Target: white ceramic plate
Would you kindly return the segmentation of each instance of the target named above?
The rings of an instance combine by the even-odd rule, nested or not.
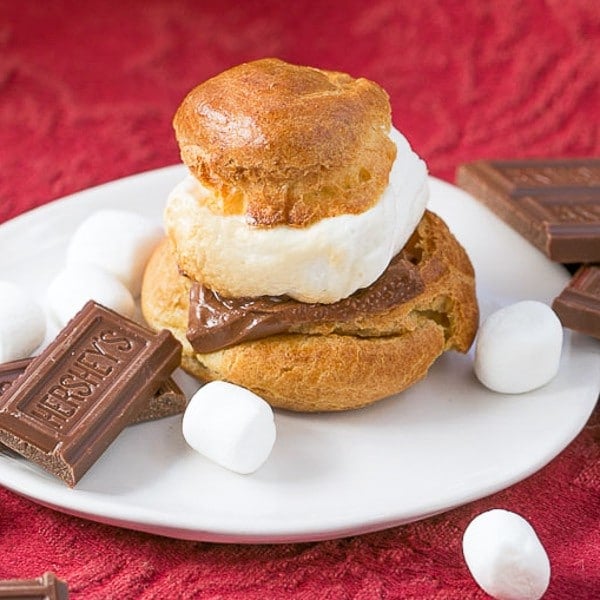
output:
[[[366,532],[420,519],[489,494],[525,478],[553,459],[581,430],[594,407],[600,387],[600,347],[594,339],[567,332],[559,375],[545,387],[525,395],[507,396],[489,392],[473,378],[471,355],[447,354],[434,365],[426,379],[405,393],[352,413],[324,415],[276,414],[277,442],[266,464],[256,473],[245,477],[226,471],[188,449],[180,433],[180,416],[127,428],[73,490],[23,459],[0,455],[0,484],[45,505],[93,520],[185,539],[236,542],[276,542],[324,539]],[[130,209],[160,220],[167,193],[185,172],[178,166],[145,173],[88,190],[32,211],[0,226],[0,278],[17,282],[42,298],[48,282],[63,264],[66,244],[75,227],[92,211],[105,207]],[[467,249],[476,269],[482,315],[513,301],[532,298],[548,302],[567,284],[567,272],[546,258],[461,190],[432,178],[430,208],[441,215]],[[188,393],[198,385],[179,373]]]

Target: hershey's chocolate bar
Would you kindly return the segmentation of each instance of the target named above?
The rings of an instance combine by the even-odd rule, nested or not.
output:
[[[565,263],[594,262],[600,260],[600,158],[583,159],[509,160],[479,161],[459,166],[456,183],[486,205],[496,214],[547,255],[554,261]]]
[[[600,264],[581,266],[574,275],[568,285],[554,301],[552,307],[565,327],[593,336],[600,339]]]
[[[0,581],[0,598],[18,600],[16,599],[29,600],[68,600],[69,596],[68,586],[65,582],[59,579],[51,572],[46,572],[40,577],[33,579],[15,579]]]
[[[70,486],[74,486],[123,429],[136,418],[149,399],[180,363],[182,345],[166,329],[157,334],[90,300],[40,355],[32,360],[18,385],[10,386],[0,398],[0,442],[64,480]]]
[[[187,402],[186,396],[174,380],[169,377],[150,398],[144,406],[139,414],[133,419],[132,424],[159,419],[181,413],[185,410]],[[16,378],[22,374],[33,359],[31,358],[26,358],[6,363],[0,364],[0,398]]]

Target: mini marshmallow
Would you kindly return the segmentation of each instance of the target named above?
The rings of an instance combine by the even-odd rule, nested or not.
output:
[[[544,385],[554,378],[559,368],[563,338],[563,331],[561,323],[552,309],[544,303],[536,301],[521,301],[496,311],[488,317],[480,327],[476,342],[474,367],[477,378],[487,387],[495,392],[516,394],[530,391]]]
[[[93,264],[116,276],[130,291],[134,297],[139,296],[144,269],[154,249],[164,234],[162,227],[144,216],[131,212],[107,209],[96,212],[80,224],[72,237],[67,250],[67,264]]]
[[[46,331],[46,319],[41,307],[20,287],[10,282],[0,281],[0,363],[11,361],[27,357],[43,342]]]
[[[46,293],[48,308],[49,312],[62,327],[84,306],[88,300],[93,300],[127,317],[133,316],[135,308],[134,300],[130,292],[121,281],[109,273],[93,265],[71,264],[64,268],[51,282]]]
[[[463,537],[463,554],[468,567],[474,579],[485,592],[500,600],[537,600],[543,596],[549,584],[550,576],[550,563],[546,552],[534,530],[528,522],[519,515],[502,509],[495,509],[480,514],[468,525]]]
[[[275,442],[276,432],[272,409],[266,401],[245,388],[222,381],[215,381],[204,385],[192,397],[184,413],[182,427],[185,440],[194,449],[211,460],[228,469],[243,474],[255,472],[267,459]]]

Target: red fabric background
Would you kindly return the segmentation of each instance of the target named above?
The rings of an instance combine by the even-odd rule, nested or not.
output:
[[[543,0],[490,2],[469,0],[297,2],[221,0],[217,2],[116,0],[95,3],[82,1],[0,0],[0,222],[64,195],[112,179],[179,161],[169,121],[183,95],[196,83],[238,62],[265,56],[277,56],[291,61],[345,71],[377,80],[390,94],[395,122],[428,163],[433,174],[451,181],[458,163],[482,157],[600,155],[600,4],[595,0]],[[530,520],[548,549],[553,571],[547,599],[600,598],[600,412],[597,408],[586,428],[562,454],[539,473],[501,493],[428,520],[374,534],[320,543],[271,546],[219,545],[172,540],[96,524],[48,510],[0,489],[0,578],[36,576],[49,569],[68,581],[74,598],[223,598],[232,599],[324,598],[335,599],[408,598],[486,598],[470,577],[461,555],[461,535],[471,518],[488,508],[501,507],[518,512]]]

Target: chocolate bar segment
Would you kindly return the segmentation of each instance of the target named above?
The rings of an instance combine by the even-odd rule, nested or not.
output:
[[[150,398],[137,417],[133,419],[132,424],[156,420],[181,413],[186,409],[187,401],[185,394],[173,379],[170,377],[163,382],[155,393]]]
[[[181,356],[181,344],[166,329],[157,334],[90,300],[47,348],[29,364],[17,385],[11,385],[0,398],[0,442],[44,468],[73,487],[123,429],[137,417],[148,400],[179,364]]]
[[[554,261],[565,263],[592,262],[600,260],[600,158],[588,159],[479,161],[460,166],[456,180],[458,185],[473,195]]]
[[[554,301],[552,307],[565,327],[593,336],[600,339],[600,264],[584,265],[579,268],[567,286]]]
[[[59,579],[51,572],[46,572],[40,577],[33,579],[15,579],[0,581],[0,598],[11,599],[15,600],[19,599],[28,600],[68,600],[69,596],[68,586],[65,582]]]
[[[9,388],[13,381],[19,377],[30,363],[32,359],[30,358],[21,359],[6,363],[0,364],[0,397]]]
[[[168,378],[150,398],[141,411],[133,420],[132,424],[155,420],[182,413],[185,409],[187,404],[186,396],[177,384],[172,378]],[[27,358],[6,363],[0,364],[0,397],[17,378],[22,374],[33,359]]]

